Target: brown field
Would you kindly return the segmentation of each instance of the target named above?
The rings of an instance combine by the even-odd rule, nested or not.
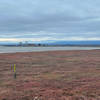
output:
[[[37,97],[39,98],[35,100],[95,100],[100,100],[100,50],[94,50],[86,51],[82,50],[84,51],[58,51],[42,52],[20,53],[4,54],[0,54],[0,100],[34,100],[36,99],[33,99]],[[16,64],[17,69],[17,77],[18,78],[14,79],[13,73],[14,75],[13,68],[13,64]]]

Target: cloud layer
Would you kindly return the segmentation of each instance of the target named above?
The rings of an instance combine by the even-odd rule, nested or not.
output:
[[[53,0],[0,0],[0,41],[27,41],[25,40],[31,41],[60,40],[100,40],[100,1],[98,0]]]

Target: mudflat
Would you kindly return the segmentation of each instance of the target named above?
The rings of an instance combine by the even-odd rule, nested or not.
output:
[[[58,51],[38,52],[16,53],[8,53],[0,54],[0,100],[100,100],[100,50],[75,50],[73,51]],[[14,73],[13,68],[15,63],[16,65],[16,73],[17,75],[15,80],[14,78]]]

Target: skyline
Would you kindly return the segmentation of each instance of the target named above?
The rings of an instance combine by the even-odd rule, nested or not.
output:
[[[79,41],[84,40],[82,41],[100,40],[100,27],[99,29],[100,23],[100,16],[99,11],[100,13],[100,1],[98,0],[87,0],[81,1],[83,0],[76,0],[74,3],[74,0],[33,0],[35,1],[31,0],[8,0],[10,1],[4,0],[0,0],[0,42],[10,42],[29,41],[37,42],[48,41]]]

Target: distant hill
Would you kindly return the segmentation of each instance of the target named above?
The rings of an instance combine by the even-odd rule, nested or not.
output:
[[[50,45],[95,45],[99,46],[100,45],[100,41],[58,41],[51,43],[47,43]]]
[[[33,45],[44,44],[45,46],[48,45],[55,45],[53,46],[57,45],[55,46],[59,45],[62,46],[60,45],[65,46],[78,46],[76,45],[83,46],[100,46],[100,41],[55,41],[49,40],[51,41],[47,41],[37,42],[39,43],[35,42],[34,43],[29,41],[28,44],[35,44]],[[0,45],[15,45],[15,46],[20,44],[18,43],[20,42],[0,42]],[[23,45],[25,45],[25,42],[22,42]]]

